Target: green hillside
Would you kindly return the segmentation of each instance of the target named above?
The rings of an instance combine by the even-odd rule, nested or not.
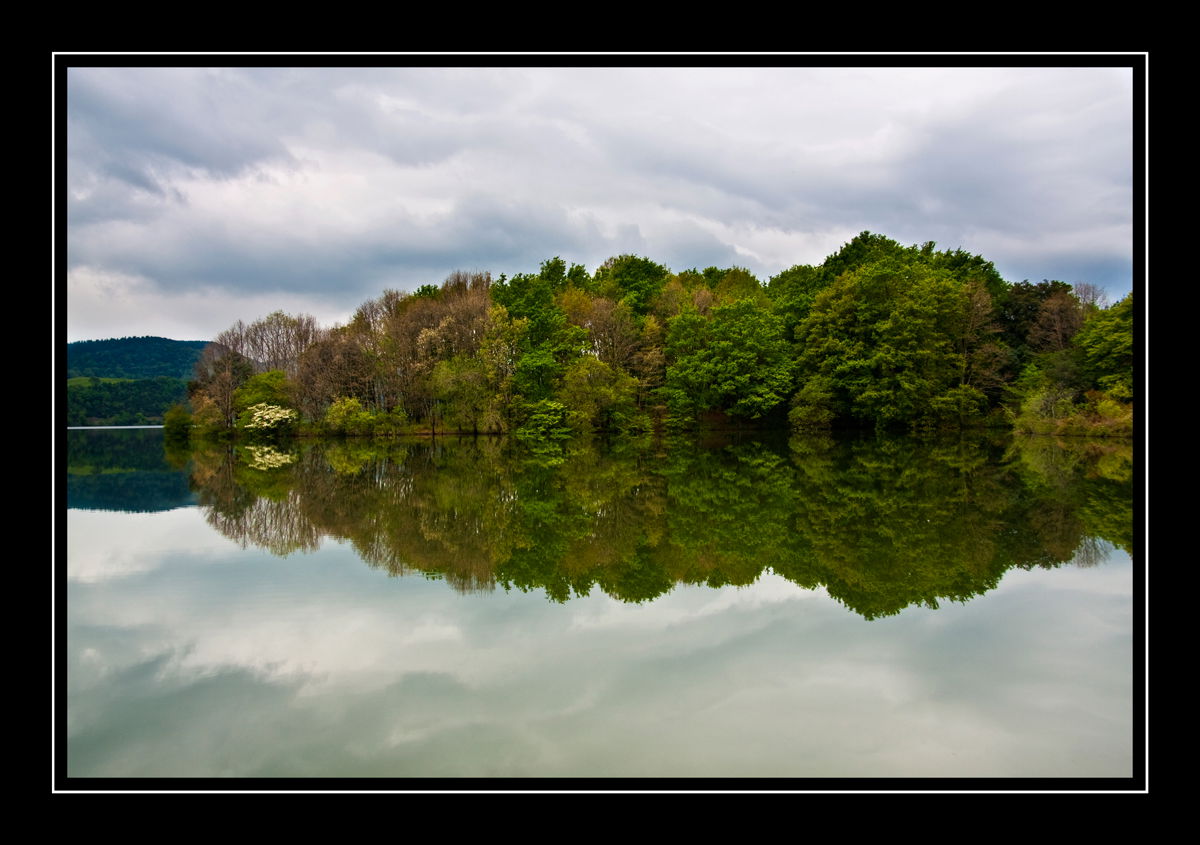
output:
[[[88,377],[142,379],[164,377],[188,380],[192,378],[194,364],[208,341],[181,341],[158,337],[145,336],[102,340],[79,341],[67,344],[67,377]]]
[[[192,377],[194,365],[207,341],[177,341],[155,336],[74,342],[67,345],[66,413],[68,425],[117,425],[160,424],[167,408],[187,400],[187,381]]]

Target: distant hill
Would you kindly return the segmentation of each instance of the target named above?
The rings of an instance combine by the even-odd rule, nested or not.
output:
[[[83,377],[142,379],[165,377],[186,380],[192,378],[194,365],[208,341],[181,341],[158,337],[146,336],[103,340],[79,341],[67,344],[67,378]]]
[[[106,425],[161,424],[164,412],[172,405],[187,402],[187,381],[192,378],[194,365],[208,341],[183,341],[147,336],[116,339],[72,342],[67,345],[67,379],[66,408],[68,425]]]

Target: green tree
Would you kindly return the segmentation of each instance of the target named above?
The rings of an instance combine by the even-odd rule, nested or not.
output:
[[[646,314],[652,300],[662,291],[670,272],[667,268],[643,257],[627,254],[607,259],[595,272],[594,283],[599,295],[627,305],[638,315]]]
[[[637,382],[631,375],[591,356],[583,356],[572,363],[565,372],[557,397],[566,408],[566,421],[572,428],[586,432],[594,430],[626,430],[632,427],[645,427],[644,422],[639,420],[636,406]]]
[[[727,304],[741,300],[749,300],[760,306],[765,306],[768,299],[764,288],[757,278],[744,268],[734,267],[726,272],[714,290],[717,304]]]
[[[801,387],[793,401],[792,422],[798,425],[823,425],[841,417],[883,426],[931,421],[951,413],[974,411],[978,403],[974,390],[962,390],[964,363],[953,342],[960,330],[967,288],[944,270],[932,270],[921,263],[888,258],[843,274],[836,282],[817,296],[810,312],[796,332],[801,345],[798,363]]]
[[[774,310],[783,318],[787,335],[790,340],[794,339],[797,325],[808,315],[817,294],[831,282],[819,268],[809,265],[795,265],[770,279],[766,291],[773,304]]]
[[[373,418],[371,412],[364,408],[360,400],[354,397],[341,397],[330,404],[324,415],[324,428],[326,432],[336,435],[362,436],[372,433],[373,425]]]
[[[1131,291],[1119,302],[1107,309],[1099,312],[1086,322],[1072,340],[1080,354],[1082,375],[1089,383],[1107,392],[1111,397],[1125,401],[1132,400],[1134,383],[1133,294]]]
[[[294,406],[295,386],[282,370],[272,370],[250,376],[234,393],[234,410],[239,414],[252,405],[262,403],[290,407]]]
[[[440,401],[444,427],[456,430],[477,433],[488,428],[486,421],[492,394],[489,388],[487,368],[480,358],[460,355],[446,361],[440,361],[435,365],[432,378],[435,394]]]
[[[759,307],[750,299],[713,308],[711,320],[694,313],[685,313],[671,321],[668,332],[668,360],[665,391],[674,414],[685,414],[700,410],[721,410],[742,418],[759,419],[779,406],[792,391],[792,362],[789,347],[783,336],[783,322],[768,310]]]
[[[170,407],[164,415],[164,436],[166,440],[174,442],[186,442],[189,438],[192,425],[191,415],[182,404],[177,404]]]

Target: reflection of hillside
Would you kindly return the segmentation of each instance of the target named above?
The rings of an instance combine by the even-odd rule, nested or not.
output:
[[[187,475],[164,458],[162,430],[153,429],[109,430],[67,430],[67,462],[66,491],[68,508],[144,512],[162,511],[194,505],[195,499],[188,485]]]
[[[1056,566],[1079,554],[1079,563],[1096,564],[1104,555],[1096,535],[1130,549],[1132,492],[1113,454],[1024,455],[1018,446],[986,441],[925,442],[913,439],[793,439],[789,448],[746,442],[705,449],[683,442],[609,448],[577,441],[553,456],[529,453],[510,440],[466,438],[419,442],[333,442],[302,445],[274,470],[226,448],[195,456],[193,478],[213,526],[230,538],[281,554],[316,548],[324,535],[348,541],[368,564],[394,574],[418,573],[441,578],[462,592],[504,589],[541,590],[558,602],[598,589],[624,601],[647,601],[681,584],[746,585],[770,569],[806,588],[823,587],[846,606],[867,618],[897,613],[905,607],[966,600],[993,588],[1009,567]]]

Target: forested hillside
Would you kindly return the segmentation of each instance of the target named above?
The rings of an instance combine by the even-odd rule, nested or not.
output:
[[[180,341],[157,337],[128,338],[72,342],[67,345],[67,369],[66,404],[68,425],[107,425],[160,424],[167,408],[186,401],[188,380],[192,377],[196,363],[208,341]]]
[[[131,380],[81,377],[67,380],[67,425],[116,425],[161,424],[166,410],[187,400],[187,382],[183,379],[163,377]]]
[[[158,337],[147,336],[101,340],[79,341],[67,344],[67,378],[84,376],[106,378],[139,379],[165,377],[188,380],[192,377],[194,367],[208,341],[181,341]]]
[[[510,432],[530,440],[564,437],[574,432],[633,432],[704,425],[940,429],[995,425],[1032,431],[1126,435],[1133,431],[1133,295],[1110,307],[1095,286],[1054,281],[1009,283],[985,258],[959,250],[938,251],[932,242],[907,247],[881,235],[863,232],[819,265],[797,265],[763,282],[741,267],[673,271],[642,256],[611,257],[592,273],[555,256],[537,271],[493,280],[488,272],[454,273],[440,286],[424,285],[409,295],[390,291],[362,305],[347,325],[321,329],[310,316],[274,313],[248,325],[240,321],[204,349],[191,388],[193,419],[201,432],[383,434],[409,431]]]

